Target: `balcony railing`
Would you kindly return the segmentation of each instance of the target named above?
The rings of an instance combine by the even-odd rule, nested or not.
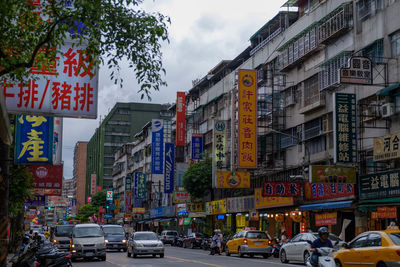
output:
[[[300,114],[303,114],[320,107],[325,106],[325,94],[321,93],[319,93],[317,94],[307,98],[304,98],[302,107],[299,111]]]
[[[337,13],[333,15],[328,19],[324,22],[320,24],[318,30],[319,34],[318,38],[319,38],[320,43],[324,43],[335,37],[345,31],[351,27],[352,17],[352,5],[348,4],[336,11]]]
[[[282,32],[282,28],[279,28],[276,30],[265,39],[259,44],[250,51],[250,56],[254,55],[255,53],[263,47],[269,42],[277,36]]]

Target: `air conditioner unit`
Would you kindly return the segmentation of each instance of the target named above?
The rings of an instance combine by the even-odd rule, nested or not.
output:
[[[388,117],[392,116],[395,112],[395,107],[394,103],[386,103],[381,106],[381,111],[382,117]]]

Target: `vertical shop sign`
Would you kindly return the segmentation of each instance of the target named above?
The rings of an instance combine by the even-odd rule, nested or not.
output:
[[[257,70],[239,70],[239,97],[238,102],[239,107],[238,120],[239,129],[238,160],[238,168],[257,168]]]
[[[185,115],[186,111],[185,96],[185,92],[177,92],[176,111],[176,146],[184,146],[185,144]]]
[[[28,167],[33,175],[34,181],[34,186],[36,193],[34,194],[43,195],[61,195],[62,188],[63,172],[63,165],[29,165]]]
[[[334,109],[334,116],[333,114],[334,122],[334,163],[357,164],[357,141],[356,114],[356,94],[334,93],[333,103]]]
[[[140,199],[145,199],[146,197],[146,176],[144,173],[140,172],[136,172],[134,177],[135,181],[135,186],[134,184],[135,190],[135,198]],[[136,204],[135,202],[135,206],[136,208]]]
[[[191,159],[202,159],[203,147],[203,138],[202,134],[192,134],[192,138],[191,155]]]
[[[216,169],[216,170],[220,170],[226,167],[225,143],[226,141],[226,122],[224,121],[216,121],[214,127],[214,162]]]
[[[152,139],[151,160],[151,173],[154,174],[162,174],[163,172],[163,165],[162,167],[163,159],[164,133],[163,124],[163,120],[161,119],[153,119],[152,122]]]
[[[96,192],[96,185],[97,181],[96,180],[96,174],[91,174],[91,181],[90,179],[91,187],[91,195],[94,195]]]
[[[175,169],[174,171],[175,157],[175,148],[173,143],[165,143],[165,160],[164,165],[165,163],[164,182],[164,193],[168,194],[169,193],[173,193],[174,189],[174,177]]]
[[[52,150],[53,146],[53,118],[51,117],[24,115],[18,115],[16,122],[16,132],[15,151],[14,162],[17,164],[45,164],[43,163],[52,164],[53,156]]]
[[[125,212],[127,213],[131,213],[132,211],[132,178],[129,174],[129,176],[126,176],[125,181]]]
[[[63,122],[63,118],[61,117],[54,117],[53,128],[53,163],[54,165],[58,165],[62,164],[62,144]]]

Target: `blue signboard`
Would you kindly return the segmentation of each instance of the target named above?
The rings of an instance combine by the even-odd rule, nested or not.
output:
[[[103,214],[103,218],[106,219],[112,219],[112,214]]]
[[[175,169],[174,171],[175,161],[175,151],[174,144],[172,143],[165,143],[165,162],[164,185],[164,193],[173,193],[174,189],[174,177]]]
[[[203,138],[202,134],[192,134],[191,153],[191,158],[194,159],[202,159],[203,147]]]
[[[164,136],[163,131],[164,133],[163,126],[163,120],[161,119],[153,119],[152,122],[152,139],[151,160],[151,173],[154,174],[163,174],[163,147],[164,145],[163,140]]]
[[[52,164],[53,129],[53,118],[50,117],[27,115],[17,115],[16,128],[15,155],[14,160],[16,164],[48,163]]]
[[[135,188],[134,195],[136,199],[145,199],[146,197],[146,176],[144,173],[140,172],[136,172],[134,177],[135,183]]]
[[[46,205],[45,196],[35,196],[31,197],[27,197],[27,198],[24,205],[27,206],[44,206]]]

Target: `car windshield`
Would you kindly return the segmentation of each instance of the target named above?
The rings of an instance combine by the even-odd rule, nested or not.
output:
[[[338,236],[331,234],[330,233],[329,238],[331,241],[342,241]],[[319,238],[319,234],[317,233],[312,234],[317,238]]]
[[[60,237],[66,237],[70,236],[71,232],[72,234],[72,230],[74,226],[75,225],[70,225],[66,226],[57,226],[55,230],[54,235]]]
[[[263,232],[247,232],[246,237],[246,238],[251,239],[267,239],[267,235]]]
[[[158,240],[158,238],[156,234],[154,233],[136,233],[134,237],[134,240]]]
[[[164,234],[169,235],[177,235],[177,232],[167,232]]]
[[[391,239],[395,245],[400,245],[400,233],[388,233],[388,235]]]
[[[78,227],[80,228],[75,228],[73,232],[73,236],[77,238],[90,237],[100,237],[104,236],[104,234],[100,228],[101,227]]]
[[[123,235],[125,234],[123,228],[121,227],[103,227],[103,231],[107,234],[112,235]]]

